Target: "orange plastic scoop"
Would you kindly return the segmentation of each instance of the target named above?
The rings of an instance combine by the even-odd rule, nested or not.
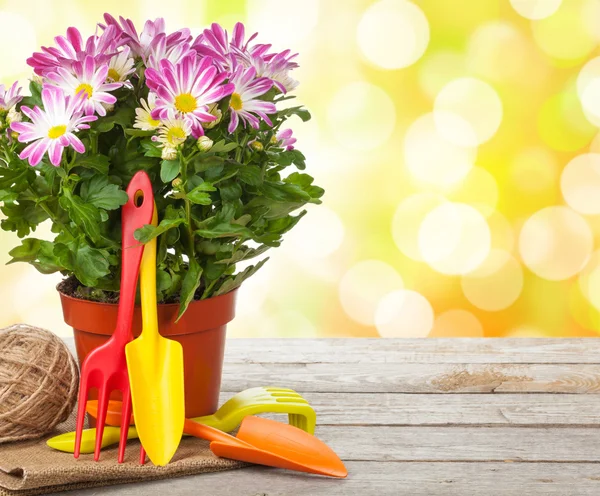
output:
[[[188,419],[185,422],[185,431],[191,435],[211,441],[210,447],[213,453],[217,456],[251,463],[328,476],[342,478],[347,477],[347,470],[343,463],[331,448],[315,437],[296,427],[261,417],[249,416],[244,418],[236,437],[230,435],[219,430]]]
[[[255,416],[248,416],[243,419],[236,437],[232,436],[214,428],[187,418],[184,424],[184,433],[211,441],[210,447],[214,454],[221,457],[280,468],[342,478],[347,477],[347,471],[343,463],[331,448],[312,435],[294,426]],[[109,425],[120,425],[121,421],[120,405],[115,402],[108,410],[107,421]],[[93,417],[96,412],[95,402],[89,401],[86,409]]]

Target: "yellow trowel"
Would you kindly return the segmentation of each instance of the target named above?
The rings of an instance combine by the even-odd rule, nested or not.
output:
[[[160,335],[158,327],[156,289],[156,237],[145,245],[140,271],[140,284],[143,324],[141,336],[126,345],[126,354],[137,433],[144,449],[152,462],[158,466],[166,465],[175,454],[183,434],[185,418],[183,349],[180,343],[165,338]],[[152,224],[156,226],[158,222],[155,205]]]

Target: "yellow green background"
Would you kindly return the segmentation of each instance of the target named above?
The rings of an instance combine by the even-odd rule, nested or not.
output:
[[[600,0],[427,0],[410,3],[402,0],[280,0],[132,1],[0,0],[0,73],[3,84],[31,77],[25,58],[73,25],[89,36],[105,11],[133,19],[139,29],[147,18],[165,17],[169,31],[188,26],[196,35],[211,22],[221,22],[229,31],[237,20],[261,34],[257,40],[300,52],[298,100],[312,111],[313,121],[293,123],[299,147],[307,156],[308,170],[327,191],[323,207],[313,208],[280,249],[272,251],[269,263],[240,290],[237,319],[230,326],[230,336],[276,337],[391,336],[402,337],[451,336],[595,336],[600,328],[600,215],[600,154],[600,50]],[[23,321],[69,335],[54,287],[61,276],[42,276],[28,265],[0,265],[0,326]],[[11,233],[0,233],[0,264],[18,240]],[[38,238],[50,234],[42,228]]]

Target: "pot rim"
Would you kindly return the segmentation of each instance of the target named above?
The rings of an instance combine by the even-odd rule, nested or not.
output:
[[[74,297],[60,290],[59,287],[64,280],[57,284],[55,288],[62,298],[76,302],[85,302],[91,304],[102,306],[110,307],[114,307],[119,305],[119,303],[114,303],[100,302],[92,300]],[[214,301],[219,298],[228,296],[238,291],[239,287],[226,293],[201,300],[191,300],[190,305],[196,303]],[[180,303],[157,303],[158,306],[166,308],[173,307],[179,307]],[[136,303],[135,307],[139,307],[140,305]]]

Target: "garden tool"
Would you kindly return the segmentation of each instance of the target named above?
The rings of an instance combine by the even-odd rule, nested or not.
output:
[[[118,461],[123,461],[128,430],[128,420],[131,410],[131,398],[125,351],[126,344],[132,340],[132,322],[140,263],[144,247],[134,237],[135,230],[151,222],[154,205],[152,187],[149,176],[141,170],[132,179],[127,189],[128,201],[122,208],[122,261],[120,295],[116,329],[108,342],[89,353],[82,363],[76,425],[76,436],[74,450],[75,459],[79,457],[84,421],[87,396],[90,388],[98,388],[98,413],[95,434],[94,460],[99,459],[110,392],[119,389],[122,393],[124,417],[121,426]]]
[[[316,415],[314,410],[302,396],[293,390],[274,387],[256,387],[248,389],[236,394],[220,407],[218,411],[212,415],[191,419],[229,433],[239,426],[245,416],[267,413],[275,413],[288,414],[289,423],[311,434],[315,433]],[[110,401],[106,420],[108,425],[105,429],[102,444],[103,448],[119,442],[119,429],[110,425],[121,425],[122,404],[117,401]],[[74,444],[74,433],[70,432],[57,436],[47,441],[48,446],[61,451],[72,452]],[[94,429],[83,430],[81,453],[94,452]],[[97,413],[97,401],[92,400],[87,403],[87,412],[94,418]],[[128,439],[137,439],[137,432],[134,426],[129,428]]]
[[[146,244],[142,259],[140,280],[143,328],[141,335],[126,346],[126,354],[137,433],[144,449],[153,463],[158,466],[166,465],[174,455],[182,437],[185,417],[184,376],[183,348],[177,341],[166,339],[160,335],[158,327],[156,288],[156,237]],[[152,219],[152,226],[158,224],[156,207]],[[129,424],[130,416],[122,417],[123,422]]]
[[[210,446],[211,450],[216,456],[262,465],[341,478],[347,477],[347,471],[343,463],[331,448],[317,438],[298,428],[269,419],[253,416],[248,416],[242,421],[239,431],[235,437],[212,427],[190,420],[186,420],[185,431],[193,435],[211,441]]]

